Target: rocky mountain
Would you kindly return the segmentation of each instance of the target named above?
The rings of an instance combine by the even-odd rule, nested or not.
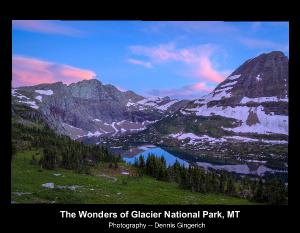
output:
[[[172,100],[168,97],[162,98],[158,97],[152,98],[145,98],[131,91],[122,92],[112,85],[104,85],[96,79],[93,79],[71,84],[68,86],[60,82],[49,84],[41,84],[34,86],[16,88],[12,89],[12,113],[15,114],[18,106],[23,105],[30,108],[32,113],[37,112],[44,118],[51,128],[55,129],[58,133],[68,135],[75,140],[84,137],[93,137],[104,136],[109,137],[130,132],[137,132],[146,129],[147,126],[159,120],[165,115],[173,112],[184,106],[189,102],[187,101]]]
[[[85,140],[94,143],[111,143],[116,146],[114,139],[118,142],[147,143],[152,143],[160,145],[172,145],[194,151],[209,150],[219,144],[233,143],[253,143],[265,145],[286,145],[288,137],[288,58],[281,52],[274,52],[260,55],[245,62],[216,87],[210,94],[191,101],[183,100],[173,100],[168,97],[159,97],[145,98],[131,91],[122,92],[112,85],[104,85],[96,79],[82,81],[68,86],[62,83],[44,84],[28,87],[23,87],[12,89],[13,113],[18,105],[26,105],[39,114],[59,133],[68,135],[74,139]],[[225,149],[223,144],[219,150]]]
[[[156,143],[176,145],[183,148],[198,151],[216,148],[216,144],[235,143],[256,143],[273,145],[276,144],[287,144],[288,134],[288,58],[281,52],[273,52],[266,54],[262,54],[245,62],[222,82],[209,94],[198,99],[191,101],[185,106],[181,108],[176,112],[165,117],[158,122],[148,127],[146,134],[157,135]]]
[[[200,99],[194,101],[180,111],[185,115],[194,114],[198,116],[206,116],[217,115],[237,120],[239,123],[237,127],[225,129],[229,131],[245,133],[270,134],[281,134],[288,135],[288,59],[282,52],[272,52],[267,54],[263,54],[247,61],[243,64],[221,83],[215,89],[212,93]]]

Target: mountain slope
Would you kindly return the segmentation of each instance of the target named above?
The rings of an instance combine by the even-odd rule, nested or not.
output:
[[[42,84],[34,86],[12,89],[12,106],[25,105],[38,112],[45,118],[51,128],[55,129],[58,133],[67,135],[74,139],[78,139],[83,137],[104,136],[108,137],[130,132],[135,132],[146,129],[146,126],[161,119],[166,112],[173,112],[185,105],[187,101],[172,100],[168,97],[162,98],[158,97],[154,98],[145,98],[136,94],[131,91],[122,92],[112,85],[103,85],[100,81],[93,79],[71,84],[68,86],[60,82],[51,84]]]
[[[287,85],[288,81],[288,58],[284,56],[282,52],[272,52],[268,54],[263,54],[247,61],[243,64],[221,83],[215,89],[212,93],[199,99],[192,101],[180,110],[177,114],[187,116],[192,115],[196,116],[209,117],[216,115],[230,119],[234,119],[236,123],[230,127],[224,125],[220,126],[224,131],[237,133],[276,134],[288,135],[288,89]]]
[[[203,116],[216,115],[220,115],[226,117],[230,117],[238,120],[242,123],[237,127],[227,130],[235,132],[247,133],[248,132],[262,134],[271,134],[271,133],[288,135],[288,90],[287,86],[288,80],[288,58],[284,56],[282,52],[272,52],[268,54],[263,54],[253,59],[247,61],[242,65],[220,84],[216,88],[211,94],[201,99],[194,101],[192,105],[182,109],[182,114],[194,114]]]

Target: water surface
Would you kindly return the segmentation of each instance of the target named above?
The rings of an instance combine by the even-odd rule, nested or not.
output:
[[[206,170],[212,169],[217,170],[223,170],[240,174],[247,175],[251,175],[262,176],[269,172],[270,173],[276,173],[287,172],[287,170],[275,170],[268,167],[264,165],[262,165],[261,161],[256,161],[251,161],[251,166],[246,163],[236,164],[222,164],[222,165],[215,163],[205,161],[199,161],[195,163]],[[163,149],[159,147],[155,147],[152,145],[146,145],[138,147],[138,153],[132,156],[132,151],[124,154],[123,159],[125,162],[133,164],[135,160],[142,156],[146,160],[149,154],[153,154],[159,157],[163,156],[165,158],[167,166],[173,165],[177,161],[186,167],[191,163],[195,164],[194,162],[182,159]]]

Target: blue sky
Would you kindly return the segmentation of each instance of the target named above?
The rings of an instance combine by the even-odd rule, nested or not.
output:
[[[67,84],[85,79],[96,78],[105,84],[112,84],[123,90],[132,90],[139,94],[146,96],[152,95],[163,96],[167,95],[174,98],[196,98],[209,92],[240,65],[246,60],[262,53],[279,50],[288,55],[289,43],[289,30],[287,22],[229,22],[161,21],[41,21],[19,21],[12,21],[13,31],[12,38],[13,52],[13,86],[32,85],[43,82],[63,81]]]

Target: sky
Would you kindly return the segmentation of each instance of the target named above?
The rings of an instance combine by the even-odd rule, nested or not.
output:
[[[96,78],[104,84],[112,84],[122,91],[131,90],[143,96],[167,96],[180,99],[190,99],[197,98],[210,92],[244,62],[263,53],[274,51],[281,51],[289,57],[289,27],[288,22],[234,22],[212,21],[77,21],[13,20],[12,25],[12,87],[36,85],[42,83],[51,83],[61,81],[66,84],[77,82],[86,79]]]

